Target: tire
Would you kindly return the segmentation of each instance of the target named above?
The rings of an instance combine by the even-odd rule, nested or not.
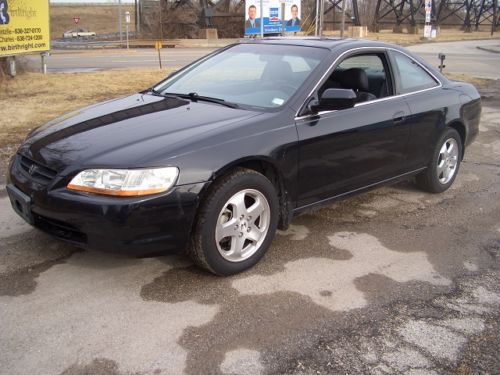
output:
[[[248,269],[255,265],[264,255],[271,244],[277,228],[279,207],[278,197],[274,186],[266,177],[254,170],[239,168],[216,181],[209,191],[199,210],[188,252],[191,259],[198,265],[217,275],[226,276],[238,273]]]
[[[447,128],[437,142],[431,162],[426,170],[416,176],[417,185],[422,189],[431,193],[440,193],[446,191],[453,183],[458,173],[463,152],[463,147],[461,138],[458,132],[452,128]]]

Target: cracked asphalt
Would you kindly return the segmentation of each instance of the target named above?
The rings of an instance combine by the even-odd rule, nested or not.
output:
[[[328,374],[346,373],[397,374],[500,374],[500,271],[500,81],[482,90],[484,107],[479,138],[469,149],[454,186],[442,195],[421,193],[410,181],[382,188],[298,217],[288,231],[279,233],[266,257],[251,271],[229,278],[216,277],[198,269],[181,255],[139,259],[77,249],[49,237],[25,224],[11,211],[4,189],[0,193],[0,374]]]

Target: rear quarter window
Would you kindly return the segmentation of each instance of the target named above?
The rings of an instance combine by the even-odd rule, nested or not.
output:
[[[399,52],[394,52],[393,54],[394,68],[398,71],[399,81],[399,93],[402,94],[423,90],[438,86],[439,84],[433,77],[414,60]]]

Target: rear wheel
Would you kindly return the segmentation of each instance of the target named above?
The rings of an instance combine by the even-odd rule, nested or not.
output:
[[[195,263],[212,272],[219,275],[231,275],[245,270],[256,264],[262,257],[270,246],[276,230],[278,218],[278,198],[273,184],[263,175],[255,171],[241,168],[215,182],[214,186],[210,190],[207,197],[201,206],[188,253]]]
[[[439,193],[448,189],[453,183],[459,170],[462,153],[462,145],[461,138],[458,132],[452,128],[448,128],[440,138],[437,143],[431,163],[426,170],[416,176],[417,185],[428,192]]]

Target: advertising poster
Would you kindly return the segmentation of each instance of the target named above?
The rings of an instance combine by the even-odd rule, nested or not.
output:
[[[0,0],[0,56],[10,56],[23,53],[50,51],[49,7],[49,0]]]
[[[301,30],[301,0],[263,0],[263,16],[264,34],[292,32],[297,32]],[[246,0],[245,5],[245,35],[259,35],[261,30],[260,0]]]

